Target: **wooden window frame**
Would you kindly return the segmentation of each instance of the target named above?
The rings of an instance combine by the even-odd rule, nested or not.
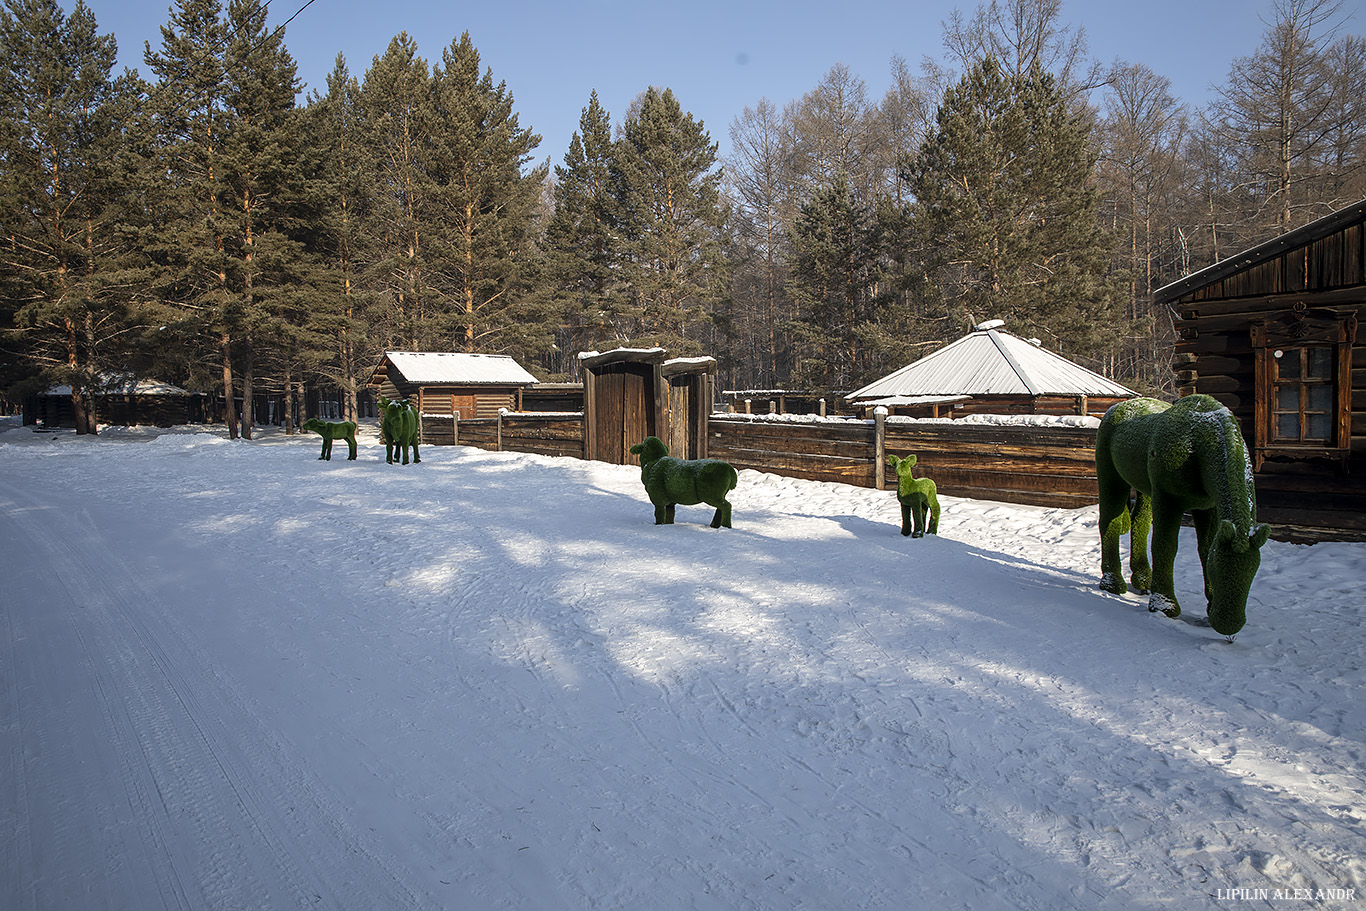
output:
[[[1255,366],[1255,408],[1254,469],[1260,471],[1266,459],[1335,459],[1345,471],[1351,452],[1351,364],[1356,325],[1356,316],[1323,309],[1310,309],[1298,302],[1288,314],[1252,323],[1251,334]],[[1303,439],[1306,416],[1323,412],[1306,410],[1306,390],[1315,385],[1328,385],[1332,390],[1332,403],[1329,411],[1330,433],[1322,443]],[[1277,428],[1278,415],[1296,413],[1277,409],[1277,386],[1296,385],[1301,389],[1299,408],[1301,440],[1278,439]],[[1332,353],[1328,378],[1316,383],[1306,377],[1304,349],[1327,348]],[[1300,377],[1280,379],[1278,361],[1282,361],[1292,353],[1300,362]]]

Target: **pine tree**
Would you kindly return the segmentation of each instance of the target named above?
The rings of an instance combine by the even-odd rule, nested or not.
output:
[[[637,113],[627,119],[617,158],[623,233],[631,260],[625,273],[630,283],[636,311],[630,333],[632,343],[661,345],[682,354],[700,352],[711,309],[723,298],[727,278],[721,240],[726,216],[719,197],[720,172],[715,170],[716,148],[701,122],[684,113],[671,90],[659,91],[652,87],[642,96]]]
[[[321,157],[316,189],[321,197],[321,211],[316,227],[315,243],[326,259],[326,273],[321,280],[322,293],[307,323],[320,334],[333,339],[335,357],[319,357],[310,366],[344,391],[344,419],[354,421],[358,415],[357,397],[363,360],[370,353],[365,316],[370,300],[361,283],[360,269],[362,236],[360,227],[370,208],[371,188],[365,174],[373,173],[362,138],[359,83],[350,74],[344,56],[339,54],[327,81],[327,95],[312,99],[308,109],[310,133]]]
[[[298,87],[295,62],[284,47],[281,32],[267,29],[265,11],[259,0],[228,0],[227,21],[231,36],[225,51],[225,107],[233,120],[222,148],[223,246],[232,258],[229,292],[237,298],[241,316],[240,340],[244,438],[251,439],[258,350],[263,343],[275,345],[286,373],[297,363],[302,340],[295,329],[298,322],[296,301],[309,282],[310,253],[290,235],[300,231],[297,219],[307,181],[300,165],[306,155],[295,99]]]
[[[431,81],[431,124],[421,156],[432,191],[425,204],[426,223],[432,227],[429,256],[439,267],[431,284],[443,313],[435,328],[467,351],[495,351],[527,356],[549,346],[549,340],[537,331],[541,322],[528,310],[527,269],[535,215],[546,170],[540,167],[525,175],[521,172],[541,138],[527,128],[520,127],[506,83],[494,84],[490,69],[480,72],[480,57],[466,32],[443,52],[443,65],[435,70]]]
[[[805,342],[808,353],[797,375],[802,383],[815,388],[848,388],[858,378],[869,353],[861,344],[867,325],[875,321],[875,287],[881,251],[878,223],[867,209],[855,201],[847,176],[841,172],[830,185],[813,197],[803,208],[793,227],[794,256],[790,289],[800,313],[794,327]]]
[[[178,318],[169,322],[171,337],[195,348],[205,362],[216,359],[224,396],[225,418],[232,440],[240,435],[233,367],[234,344],[245,321],[240,298],[231,285],[234,264],[226,246],[231,226],[227,191],[223,182],[223,147],[232,124],[225,98],[228,89],[223,56],[227,41],[220,0],[179,0],[162,32],[161,50],[144,52],[145,64],[159,78],[148,104],[159,132],[146,173],[161,176],[148,182],[148,204],[153,213],[144,241],[155,266],[154,291]]]
[[[1051,78],[1036,65],[1024,76],[1007,76],[990,56],[945,94],[933,133],[922,146],[911,176],[915,200],[912,219],[923,249],[937,251],[928,266],[932,284],[942,291],[945,306],[967,325],[992,317],[1006,318],[1015,329],[1047,337],[1072,357],[1091,356],[1114,347],[1123,328],[1123,313],[1114,279],[1108,275],[1110,245],[1096,221],[1095,159],[1083,121],[1074,118]]]
[[[392,39],[383,56],[377,56],[363,78],[358,101],[364,148],[373,170],[368,178],[373,190],[372,203],[363,224],[362,282],[376,301],[376,312],[371,316],[375,340],[382,349],[441,350],[441,338],[429,326],[436,313],[432,292],[428,289],[427,246],[429,238],[423,214],[430,209],[431,186],[424,171],[422,147],[429,142],[429,73],[426,61],[417,55],[415,42],[404,32]]]
[[[619,275],[626,255],[621,240],[615,180],[615,155],[609,114],[602,108],[595,90],[581,114],[580,131],[573,135],[563,166],[555,167],[554,210],[545,241],[551,293],[566,331],[560,346],[569,351],[599,350],[604,341],[624,342],[618,328],[628,302],[621,290]]]
[[[112,81],[109,75],[117,53],[113,35],[98,35],[95,17],[80,0],[68,18],[54,0],[8,0],[0,13],[0,176],[0,268],[13,310],[10,336],[22,358],[42,383],[61,381],[71,386],[78,434],[97,431],[92,393],[98,391],[102,374],[123,359],[109,348],[128,328],[127,297],[111,285],[110,276],[117,268],[122,249],[114,230],[122,158],[119,151],[123,121],[130,115],[134,84],[128,79]]]

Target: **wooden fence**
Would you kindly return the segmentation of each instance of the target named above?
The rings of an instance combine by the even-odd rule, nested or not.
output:
[[[1063,425],[887,420],[776,421],[715,414],[709,418],[708,455],[729,462],[736,467],[807,479],[889,489],[896,486],[895,474],[885,468],[886,455],[918,455],[917,476],[933,477],[940,491],[948,496],[1068,508],[1092,505],[1099,499],[1094,464],[1096,428]],[[442,425],[424,423],[424,441],[467,445],[486,449],[583,458],[582,415],[578,413],[519,413]]]
[[[1051,424],[897,421],[772,422],[713,415],[710,422],[709,454],[735,465],[789,476],[869,487],[895,488],[896,478],[885,466],[886,455],[917,455],[916,475],[934,478],[939,491],[950,496],[1076,509],[1099,501],[1094,462],[1096,428]]]
[[[583,457],[582,413],[550,412],[505,412],[494,418],[469,419],[456,421],[449,416],[423,415],[423,443],[429,445],[450,445],[456,443],[494,451],[512,451],[545,455]]]

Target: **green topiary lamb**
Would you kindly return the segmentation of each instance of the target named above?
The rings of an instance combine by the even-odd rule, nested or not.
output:
[[[1102,540],[1102,589],[1121,594],[1126,591],[1118,543],[1122,533],[1131,532],[1130,577],[1135,590],[1150,591],[1149,609],[1175,618],[1182,612],[1174,591],[1174,566],[1182,514],[1189,510],[1194,520],[1211,627],[1231,639],[1245,624],[1246,602],[1270,528],[1257,523],[1253,475],[1243,438],[1231,413],[1208,395],[1191,395],[1171,405],[1151,398],[1132,399],[1112,407],[1103,418],[1097,437],[1096,462],[1100,498],[1099,515]],[[1148,563],[1147,536],[1151,525],[1153,566]],[[1130,507],[1130,488],[1137,491],[1137,501]]]
[[[355,460],[357,456],[357,424],[353,422],[338,422],[324,421],[318,418],[312,418],[302,424],[301,430],[315,432],[322,436],[322,449],[319,460],[330,460],[333,441],[340,439],[348,443],[349,451],[348,460]]]
[[[386,448],[386,462],[392,464],[401,457],[402,464],[409,464],[409,446],[412,450],[412,462],[421,463],[418,446],[419,438],[419,418],[416,410],[407,399],[401,400],[390,400],[381,396],[381,405],[383,412],[381,423],[381,434]]]
[[[900,503],[902,518],[901,535],[919,538],[926,533],[936,534],[940,511],[935,482],[928,478],[914,478],[911,471],[917,462],[917,455],[909,454],[904,458],[888,456],[889,465],[896,471],[898,479],[897,497]]]
[[[703,503],[717,507],[710,527],[731,527],[731,504],[725,499],[728,492],[736,488],[738,481],[736,470],[729,463],[714,459],[688,460],[669,457],[667,447],[659,438],[652,436],[631,447],[630,452],[640,456],[642,480],[648,496],[655,508],[655,524],[674,524],[675,504],[692,505]]]

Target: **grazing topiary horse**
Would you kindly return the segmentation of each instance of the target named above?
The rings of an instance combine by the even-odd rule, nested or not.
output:
[[[1150,591],[1149,609],[1175,618],[1182,612],[1174,591],[1173,571],[1182,513],[1190,510],[1195,524],[1211,627],[1231,639],[1244,626],[1247,596],[1260,562],[1260,549],[1269,536],[1269,526],[1255,523],[1255,488],[1244,440],[1231,413],[1208,395],[1192,395],[1171,405],[1146,397],[1117,404],[1107,412],[1098,431],[1096,461],[1100,498],[1099,512],[1102,541],[1102,590],[1120,594],[1125,592],[1118,538],[1126,531],[1131,531],[1130,579],[1136,591]],[[1147,536],[1151,524],[1153,566],[1148,563]],[[1138,492],[1136,502],[1130,507],[1130,488]]]
[[[316,432],[322,436],[322,449],[319,460],[330,460],[333,441],[340,439],[348,442],[349,450],[348,460],[355,460],[357,456],[357,424],[353,422],[338,422],[324,421],[318,418],[313,418],[308,420],[301,425],[301,430]]]
[[[917,462],[917,455],[909,454],[904,458],[889,456],[887,460],[898,476],[897,497],[900,503],[902,519],[901,535],[918,538],[927,533],[936,535],[940,512],[936,483],[928,478],[913,478],[912,470]]]
[[[667,447],[659,438],[652,436],[631,447],[630,452],[640,456],[642,480],[649,498],[655,508],[655,524],[674,524],[675,504],[692,505],[703,503],[717,507],[710,527],[731,527],[731,504],[725,499],[728,492],[737,487],[737,471],[729,463],[714,459],[687,460],[669,457]]]
[[[390,465],[401,457],[402,464],[409,464],[409,446],[412,450],[412,462],[421,463],[418,446],[420,425],[417,411],[407,399],[399,400],[390,400],[381,396],[381,404],[383,411],[381,422],[381,434],[386,448],[386,462]]]

